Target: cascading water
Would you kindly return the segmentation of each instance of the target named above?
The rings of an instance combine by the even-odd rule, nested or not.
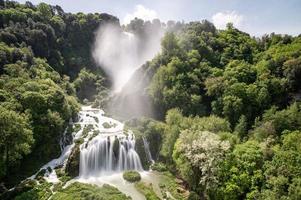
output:
[[[80,156],[79,177],[89,177],[107,175],[128,170],[144,171],[138,154],[135,149],[135,135],[130,131],[124,131],[124,125],[118,121],[104,116],[104,112],[102,110],[89,107],[82,107],[82,111],[79,112],[78,122],[74,123],[70,122],[73,126],[78,126],[80,129],[76,132],[72,133],[72,136],[65,133],[60,142],[62,153],[60,157],[51,161],[42,167],[41,169],[46,169],[50,167],[52,169],[62,165],[65,167],[72,150],[75,146],[74,142],[81,140],[83,141],[80,147]],[[47,176],[50,182],[58,182],[55,172],[55,169],[50,173],[52,180]],[[30,177],[32,179],[36,176],[34,175]]]
[[[70,126],[72,126],[74,131],[70,136],[66,130],[64,136],[60,141],[60,145],[62,149],[62,153],[60,157],[51,161],[43,166],[42,169],[47,171],[44,176],[47,182],[58,183],[60,182],[55,170],[56,168],[65,169],[74,149],[80,144],[80,156],[79,176],[68,182],[70,184],[75,181],[98,185],[109,184],[117,188],[122,192],[132,197],[133,200],[147,200],[135,187],[134,184],[127,183],[122,177],[122,171],[129,170],[139,170],[143,180],[151,183],[159,187],[157,181],[156,175],[143,170],[141,163],[140,158],[135,149],[135,137],[132,131],[128,130],[124,130],[124,125],[118,121],[105,116],[102,110],[84,106],[79,113],[78,120],[74,123],[70,121]],[[38,175],[36,174],[28,178],[33,179]]]
[[[95,47],[93,52],[93,56],[95,60],[102,68],[107,74],[113,82],[112,90],[115,92],[119,92],[129,79],[135,71],[138,68],[142,65],[144,60],[142,61],[139,55],[138,47],[139,43],[137,39],[134,34],[127,32],[123,31],[120,27],[113,24],[107,24],[99,29],[96,36]]]
[[[135,150],[135,137],[131,131],[125,132],[123,129],[123,124],[110,118],[103,116],[103,113],[99,109],[89,109],[82,111],[81,118],[82,122],[79,123],[86,125],[88,123],[94,127],[88,132],[84,142],[80,148],[80,177],[97,176],[106,175],[127,170],[134,170],[141,171],[143,170],[139,156]],[[98,135],[94,136],[96,132]]]
[[[151,164],[153,164],[155,162],[152,157],[150,150],[149,143],[145,137],[142,137],[145,151],[147,157]]]
[[[126,136],[122,134],[112,136],[98,136],[93,139],[88,145],[84,144],[81,146],[80,161],[80,176],[95,175],[106,175],[111,173],[118,172],[126,170],[132,170],[143,171],[139,156],[135,150],[135,140],[133,136],[134,135]]]

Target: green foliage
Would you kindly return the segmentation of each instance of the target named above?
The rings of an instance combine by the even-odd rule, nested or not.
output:
[[[223,199],[242,199],[240,198],[252,199],[256,198],[255,194],[259,192],[264,182],[263,165],[263,152],[258,142],[252,141],[248,141],[242,144],[236,145],[233,151],[229,154],[227,159],[223,163],[220,168],[219,175],[219,183],[215,189],[211,190],[211,194],[212,198]]]
[[[141,162],[144,169],[148,169],[152,163],[145,151],[144,145],[145,139],[147,143],[148,142],[150,149],[149,149],[153,160],[157,161],[159,158],[159,156],[162,144],[162,134],[164,130],[164,124],[161,122],[156,121],[148,118],[141,118],[139,119],[133,119],[126,122],[126,126],[130,128],[133,132],[135,134],[136,144],[136,150],[140,157]]]
[[[200,196],[196,193],[192,191],[193,192],[190,192],[188,199],[189,200],[200,200]]]
[[[49,199],[52,194],[51,190],[50,189],[51,183],[44,182],[43,184],[37,185],[30,190],[22,193],[15,198],[15,200],[32,199],[46,200]]]
[[[261,141],[266,138],[270,137],[274,137],[275,139],[279,139],[279,136],[282,135],[283,131],[289,131],[300,130],[301,126],[301,110],[300,103],[295,103],[291,105],[286,109],[281,110],[277,110],[277,107],[273,107],[265,112],[263,115],[262,120],[257,122],[256,124],[256,128],[252,131],[254,136],[257,140]]]
[[[116,17],[100,14],[67,14],[58,6],[51,6],[44,3],[35,6],[28,2],[24,5],[14,2],[6,1],[0,12],[1,23],[0,30],[0,101],[1,113],[8,116],[0,119],[2,125],[1,130],[0,150],[1,158],[0,162],[1,172],[0,176],[1,180],[11,174],[10,178],[4,180],[10,187],[17,181],[31,175],[43,164],[58,155],[60,151],[58,143],[59,137],[63,132],[69,119],[75,116],[79,108],[75,94],[82,98],[92,99],[95,93],[101,93],[104,89],[104,79],[99,75],[91,75],[91,70],[99,74],[103,73],[96,69],[91,56],[91,45],[94,38],[94,32],[103,21],[116,21]],[[85,66],[88,70],[83,70],[73,84],[70,83],[70,78],[62,74],[68,74],[74,79]],[[20,169],[22,169],[22,177],[19,176]],[[83,90],[90,91],[90,93],[83,92]]]
[[[162,39],[162,53],[155,58],[147,65],[145,72],[152,77],[148,88],[149,94],[155,103],[159,111],[163,112],[164,116],[169,109],[176,108],[180,108],[185,116],[194,115],[204,115],[212,113],[225,118],[231,123],[231,128],[235,127],[241,117],[245,116],[246,126],[248,129],[252,126],[256,117],[262,115],[265,109],[269,109],[273,104],[283,109],[288,103],[289,98],[300,99],[298,94],[300,89],[300,38],[276,35],[267,36],[261,40],[257,40],[229,25],[226,30],[218,31],[208,28],[204,29],[205,22],[187,24],[180,33],[169,33]],[[264,40],[275,40],[265,49],[259,47]],[[240,136],[246,135],[246,132],[242,131]],[[151,75],[148,71],[152,71]]]
[[[165,164],[160,162],[158,162],[154,163],[152,166],[151,164],[151,169],[156,171],[161,172],[167,171],[167,168]]]
[[[163,141],[161,153],[167,160],[171,158],[172,153],[174,145],[176,141],[179,136],[181,128],[184,124],[183,120],[184,118],[181,113],[178,109],[172,109],[174,110],[169,110],[166,116],[166,123],[167,125],[164,131]]]
[[[228,24],[226,30],[217,30],[212,23],[205,20],[201,22],[184,23],[169,21],[166,25],[166,33],[162,40],[162,51],[152,60],[143,65],[132,82],[136,83],[143,79],[145,84],[138,91],[149,96],[156,109],[158,119],[165,117],[165,123],[146,118],[133,120],[127,123],[135,134],[137,151],[144,166],[149,166],[143,147],[143,138],[150,142],[152,158],[161,161],[152,167],[163,174],[160,186],[164,198],[188,199],[300,199],[301,177],[300,159],[301,117],[300,97],[301,83],[301,38],[285,35],[271,34],[256,39]],[[93,107],[103,107],[108,100],[108,91],[106,87],[110,85],[100,69],[96,68],[91,57],[91,45],[94,40],[94,33],[98,27],[108,22],[119,23],[117,18],[106,14],[65,13],[59,6],[51,6],[44,3],[35,6],[28,2],[23,5],[12,1],[0,2],[0,168],[0,179],[9,186],[31,175],[43,164],[59,154],[58,140],[66,127],[69,119],[75,116],[79,108],[76,96],[83,102],[93,102]],[[129,199],[116,189],[106,185],[101,188],[90,185],[75,183],[64,189],[60,183],[52,187],[55,193],[51,199]],[[40,185],[25,183],[15,190],[18,199],[49,199],[51,184],[41,181]],[[163,25],[160,21],[146,22],[140,19],[136,19],[122,29],[135,33],[139,39],[147,39],[150,31],[162,29]],[[66,165],[67,174],[60,172],[60,180],[64,183],[72,176],[78,176],[79,156],[79,146],[84,140],[79,138]],[[140,183],[135,184],[148,199],[157,199],[151,186]],[[166,171],[171,171],[184,180],[188,188],[194,191],[188,195],[181,185],[185,184]],[[93,125],[83,126],[83,136],[93,131]],[[67,130],[68,134],[79,131],[81,127],[76,126]],[[114,146],[115,155],[118,148],[116,139]],[[106,128],[111,128],[113,124],[102,124]],[[94,131],[91,139],[99,133]],[[130,178],[138,178],[130,173]]]
[[[236,126],[235,127],[235,131],[239,136],[241,138],[245,137],[247,134],[248,129],[247,124],[247,120],[245,116],[243,114],[239,119],[239,120]]]
[[[84,68],[79,73],[76,79],[74,80],[73,85],[76,91],[76,93],[79,99],[82,100],[87,99],[91,101],[91,100],[95,99],[94,95],[98,93],[99,96],[101,92],[102,93],[106,92],[106,90],[104,86],[104,78],[101,76],[96,75],[90,71]],[[102,98],[105,98],[106,94],[102,94]]]
[[[51,18],[52,17],[52,13],[51,8],[50,6],[44,3],[40,3],[37,7],[37,11],[40,12],[41,15],[47,20]]]
[[[205,109],[203,105],[202,98],[199,93],[201,89],[198,83],[200,82],[207,72],[208,67],[209,67],[206,63],[202,64],[191,72],[191,66],[185,63],[178,58],[174,56],[169,63],[165,66],[160,67],[154,76],[152,82],[150,86],[150,94],[154,99],[157,104],[162,107],[165,111],[172,108],[177,107],[181,108],[185,114],[205,114]],[[185,73],[189,73],[187,77],[185,77]],[[184,105],[183,102],[187,102]]]
[[[225,120],[221,118],[215,116],[203,117],[184,117],[181,112],[177,109],[172,109],[167,112],[163,134],[163,142],[161,152],[161,156],[165,157],[166,161],[172,161],[168,159],[172,158],[172,156],[175,144],[180,135],[181,131],[188,129],[195,131],[210,131],[214,133],[225,132],[230,131],[230,124]]]
[[[85,184],[76,182],[61,190],[54,194],[52,197],[53,200],[87,200],[91,199],[98,200],[129,200],[130,198],[120,192],[120,191],[113,187],[109,185],[105,184],[101,187],[100,187],[93,185]]]
[[[61,73],[67,74],[73,78],[75,78],[78,72],[85,67],[91,70],[98,71],[91,58],[92,44],[94,40],[94,33],[103,22],[109,22],[116,23],[118,19],[107,14],[88,14],[78,13],[76,14],[66,13],[58,6],[50,6],[45,3],[41,3],[35,6],[30,3],[30,6],[17,3],[12,3],[8,1],[5,4],[5,8],[0,10],[1,25],[0,36],[1,40],[8,44],[17,46],[21,45],[31,46],[35,56],[39,57],[46,58],[51,66],[56,70]]]
[[[265,174],[267,178],[267,184],[266,189],[263,193],[263,199],[267,195],[274,197],[276,199],[281,199],[288,196],[292,199],[298,199],[298,195],[300,195],[300,191],[301,163],[301,158],[300,154],[301,150],[301,131],[295,131],[285,134],[282,138],[281,145],[275,146],[274,151],[274,155],[272,160],[265,163]]]
[[[183,187],[183,183],[182,181],[178,179],[169,172],[163,172],[160,181],[159,186],[163,195],[163,198],[168,199],[172,199],[183,200],[187,199],[187,192]]]
[[[12,110],[9,110],[4,107],[0,105],[0,150],[0,168],[1,170],[0,177],[2,177],[9,174],[9,168],[13,166],[25,155],[31,152],[31,146],[34,142],[33,135],[29,122],[28,116],[24,114],[20,115],[16,112]]]
[[[166,168],[176,173],[188,183],[188,187],[196,192],[191,193],[191,199],[298,199],[300,188],[299,158],[298,153],[300,123],[300,104],[293,101],[300,101],[300,37],[283,36],[274,34],[264,36],[260,39],[253,38],[229,24],[226,30],[217,30],[207,21],[182,24],[181,31],[168,32],[162,40],[162,52],[151,61],[145,64],[140,71],[141,77],[150,77],[145,87],[159,112],[159,117],[165,116],[165,123],[161,123],[158,129],[142,124],[134,133],[142,135],[149,130],[162,136],[162,144],[158,145],[160,150],[160,160],[166,164]],[[136,19],[131,25],[133,29],[137,30],[144,25],[144,21]],[[287,137],[292,139],[283,139]]]
[[[153,185],[142,182],[138,182],[140,183],[136,183],[135,186],[138,190],[139,191],[145,196],[146,200],[160,200],[160,199],[153,190],[152,186]]]
[[[123,177],[126,181],[131,182],[139,182],[141,180],[141,176],[139,172],[130,170],[131,171],[126,171],[123,173]]]
[[[230,148],[230,144],[227,140],[221,141],[219,136],[213,133],[206,131],[195,131],[192,129],[187,129],[182,131],[180,136],[176,143],[175,148],[173,154],[173,158],[176,164],[176,166],[181,175],[182,178],[187,181],[192,189],[200,193],[203,193],[205,197],[209,190],[214,187],[218,184],[217,178],[219,169],[218,167],[225,158],[226,153]]]

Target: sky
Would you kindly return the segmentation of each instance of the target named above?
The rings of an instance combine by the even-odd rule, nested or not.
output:
[[[234,26],[254,36],[260,36],[266,33],[276,33],[296,35],[301,34],[301,0],[29,0],[35,4],[43,2],[53,5],[60,5],[66,12],[103,13],[107,13],[116,16],[120,19],[121,24],[126,24],[133,18],[138,17],[146,20],[150,20],[157,18],[165,22],[169,20],[182,21],[188,22],[191,21],[198,21],[206,19],[214,23],[217,28],[224,29],[227,22],[232,22]],[[16,0],[23,3],[27,0]]]

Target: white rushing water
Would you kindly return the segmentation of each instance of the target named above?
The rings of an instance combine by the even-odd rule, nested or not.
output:
[[[152,157],[149,145],[149,143],[145,137],[142,137],[145,151],[147,157],[151,164],[155,163],[154,162],[153,158]]]
[[[136,70],[142,66],[147,60],[151,60],[161,49],[161,38],[163,37],[164,33],[163,29],[154,26],[153,28],[149,27],[147,36],[142,33],[134,34],[133,33],[124,31],[119,25],[115,24],[106,24],[101,26],[97,31],[93,51],[93,58],[106,73],[109,77],[112,82],[112,89],[113,93],[120,92]]]
[[[138,154],[135,149],[135,137],[132,131],[124,129],[124,124],[118,121],[104,115],[105,114],[102,110],[93,108],[89,106],[84,106],[78,115],[78,120],[74,123],[70,121],[70,125],[77,130],[73,132],[71,137],[67,135],[67,131],[65,132],[60,144],[62,152],[60,157],[49,162],[41,168],[46,170],[44,177],[48,182],[56,183],[60,182],[54,169],[59,168],[65,168],[69,157],[78,140],[81,140],[80,151],[80,157],[79,176],[68,182],[64,187],[66,187],[74,181],[85,183],[95,184],[101,186],[104,184],[109,184],[115,187],[125,194],[129,196],[134,200],[143,200],[147,199],[135,188],[135,185],[124,180],[122,176],[124,170],[135,170],[139,171],[144,182],[152,184],[155,189],[159,187],[158,181],[159,177],[156,173],[144,171]],[[147,140],[144,138],[143,140],[145,151],[149,160],[153,162]],[[34,179],[37,173],[29,178]],[[161,193],[157,192],[160,197]]]
[[[135,150],[135,139],[134,134],[130,131],[124,131],[123,124],[111,118],[105,117],[101,111],[97,109],[85,108],[81,114],[81,119],[84,124],[88,123],[93,125],[93,129],[88,134],[80,148],[80,177],[97,176],[106,175],[127,170],[132,170],[143,171],[143,170],[139,156]],[[94,136],[95,130],[98,135]]]

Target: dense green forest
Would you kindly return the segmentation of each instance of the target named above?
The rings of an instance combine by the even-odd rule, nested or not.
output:
[[[180,175],[188,184],[189,188],[205,199],[296,199],[300,198],[300,180],[301,160],[300,156],[301,114],[300,94],[301,90],[301,37],[274,34],[266,35],[261,38],[253,38],[229,24],[226,30],[217,30],[209,21],[187,23],[180,33],[167,33],[162,40],[162,53],[144,65],[142,74],[147,72],[150,77],[147,90],[161,116],[165,116],[165,122],[154,123],[143,120],[135,124],[141,132],[152,135],[157,134],[162,136],[162,145],[159,150],[159,159],[163,162],[175,173]]]
[[[152,154],[155,158],[154,170],[168,171],[184,181],[186,189],[190,191],[189,199],[269,199],[296,200],[301,199],[301,36],[278,35],[274,33],[257,38],[239,30],[229,23],[225,30],[218,30],[208,21],[185,23],[174,22],[162,23],[158,20],[151,22],[136,19],[122,29],[142,35],[147,35],[147,28],[151,25],[163,30],[167,30],[161,42],[161,52],[154,58],[143,65],[129,82],[138,82],[141,78],[146,82],[136,91],[137,95],[143,94],[149,98],[154,106],[156,116],[127,120],[126,125],[134,130],[137,135],[142,135],[149,140]],[[81,104],[91,102],[96,106],[101,106],[111,101],[107,95],[110,85],[110,81],[104,72],[94,62],[91,54],[96,30],[105,23],[120,24],[116,17],[106,14],[65,13],[59,6],[51,6],[44,3],[35,6],[29,2],[22,4],[16,2],[0,0],[0,180],[2,192],[35,173],[43,164],[58,156],[60,152],[60,139],[70,120],[75,120]]]
[[[0,114],[1,129],[0,150],[1,157],[0,164],[0,178],[10,187],[15,183],[29,176],[51,158],[57,157],[60,152],[59,140],[70,119],[75,118],[79,108],[79,102],[92,96],[99,91],[104,92],[103,85],[109,85],[102,75],[102,71],[96,67],[91,56],[91,48],[94,38],[94,32],[100,24],[108,22],[118,23],[118,18],[105,14],[90,14],[86,15],[82,13],[74,14],[66,13],[58,6],[50,6],[44,3],[35,6],[29,2],[23,5],[12,1],[1,1],[0,20]]]

